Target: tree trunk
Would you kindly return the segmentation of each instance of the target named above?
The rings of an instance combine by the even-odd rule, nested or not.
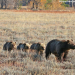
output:
[[[3,9],[3,0],[1,0],[1,9]]]
[[[32,10],[34,7],[34,1],[33,3]]]
[[[36,3],[36,9],[38,9],[38,3]]]
[[[7,9],[7,0],[5,0],[5,9]]]

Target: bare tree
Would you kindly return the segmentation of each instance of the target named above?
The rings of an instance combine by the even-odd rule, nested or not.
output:
[[[38,9],[38,5],[39,5],[41,0],[30,0],[33,1],[32,10],[35,7],[36,9]],[[36,6],[36,7],[35,6]]]
[[[9,9],[14,9],[14,8],[17,9],[17,8],[21,8],[21,6],[24,4],[27,5],[31,0],[0,0],[0,4],[1,4],[1,9],[3,9],[5,7],[6,10],[8,7]],[[34,1],[36,3],[35,0]],[[34,5],[33,5],[34,6]],[[33,8],[34,8],[34,7]]]
[[[4,5],[6,10],[7,6],[7,0],[2,0],[0,1],[1,5],[1,8],[2,10]]]
[[[3,9],[3,0],[1,0],[1,9]]]
[[[7,9],[7,0],[4,0],[5,9]]]

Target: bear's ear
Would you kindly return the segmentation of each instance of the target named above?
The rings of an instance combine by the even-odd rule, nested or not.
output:
[[[12,42],[11,44],[16,45],[16,42]]]
[[[40,46],[40,43],[39,42],[36,44]]]
[[[25,45],[26,45],[26,43],[22,44]]]
[[[67,44],[68,43],[71,41],[67,40]]]

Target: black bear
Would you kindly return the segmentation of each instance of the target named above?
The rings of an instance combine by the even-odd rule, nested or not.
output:
[[[21,50],[26,52],[29,48],[31,46],[27,43],[20,43],[17,47],[18,50]]]
[[[66,40],[68,41],[63,40],[59,41],[61,40],[53,39],[55,40],[51,40],[50,43],[49,41],[46,47],[46,49],[45,54],[47,55],[45,55],[46,59],[50,57],[49,56],[51,53],[55,55],[58,60],[61,61],[65,60],[65,59],[67,55],[69,50],[71,49],[75,49],[75,45],[72,41]]]
[[[16,48],[16,42],[6,42],[3,47],[3,50],[7,50],[10,51]]]
[[[38,52],[41,56],[42,55],[45,47],[46,46],[42,43],[33,43],[30,48],[32,50],[30,51],[35,50],[38,55]]]

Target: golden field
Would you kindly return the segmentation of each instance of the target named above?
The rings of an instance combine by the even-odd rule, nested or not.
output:
[[[15,50],[15,52],[8,53],[3,51],[3,46],[6,41],[14,41],[18,44],[17,45],[21,42],[32,43],[36,42],[40,42],[45,43],[45,46],[50,40],[54,39],[65,40],[69,40],[73,39],[73,40],[75,44],[75,13],[54,13],[32,12],[21,12],[5,11],[0,10],[0,75],[56,75],[75,75],[75,52],[74,50],[70,50],[66,60],[68,61],[62,62],[61,63],[56,61],[55,62],[55,57],[52,53],[51,55],[48,61],[47,59],[46,61],[45,56],[45,52],[42,57],[39,55],[38,54],[36,58],[34,54],[28,54],[24,52],[23,53]],[[9,65],[8,62],[9,58],[11,61],[15,61],[15,63],[13,66],[12,62],[9,62]],[[15,54],[15,58],[14,56]],[[23,54],[23,57],[22,55]]]

